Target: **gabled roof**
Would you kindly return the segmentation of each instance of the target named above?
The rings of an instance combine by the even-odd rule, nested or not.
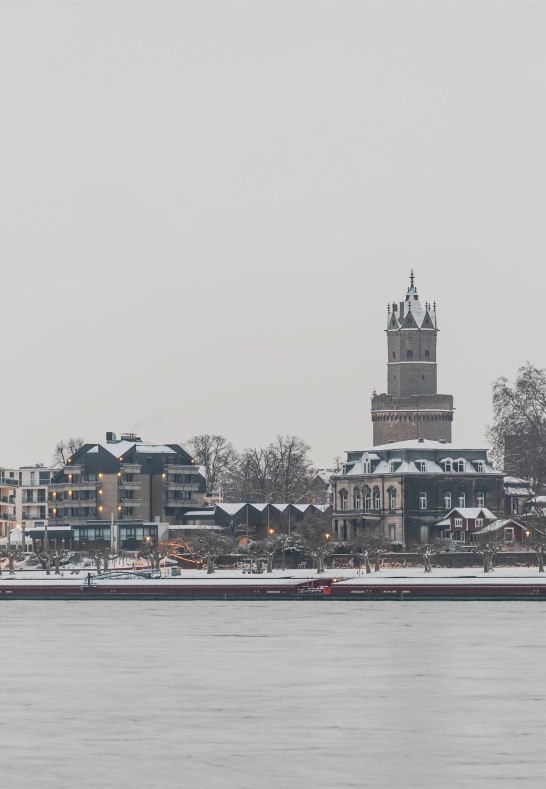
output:
[[[474,520],[481,517],[485,520],[491,521],[496,519],[496,515],[486,508],[468,508],[464,507],[460,508],[456,507],[451,510],[443,519],[436,524],[438,526],[450,525],[451,519],[454,516],[458,516],[465,520]]]
[[[511,519],[497,519],[480,527],[476,531],[477,533],[492,532],[497,531],[502,528],[509,526],[516,526],[522,528],[522,524],[515,520],[510,518]]]

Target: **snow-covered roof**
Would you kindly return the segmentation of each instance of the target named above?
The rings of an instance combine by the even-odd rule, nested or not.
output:
[[[497,519],[475,530],[480,533],[496,531],[507,526],[522,526],[518,522],[512,519]]]
[[[458,516],[466,520],[470,520],[482,517],[487,520],[496,520],[496,515],[488,509],[476,507],[472,508],[462,507],[460,508],[454,508],[440,521],[435,525],[440,526],[450,525],[451,519],[454,516]]]
[[[456,452],[462,452],[467,451],[471,448],[462,448],[448,442],[437,441],[429,439],[409,439],[407,440],[374,446],[374,450],[389,450],[398,448],[403,449],[418,449],[422,448],[429,449],[438,449],[443,451]]]
[[[235,515],[249,503],[247,502],[245,503],[226,503],[216,504],[217,509],[224,511],[227,515]]]
[[[137,454],[152,454],[156,453],[167,454],[176,454],[173,449],[165,445],[159,445],[142,442],[122,440],[114,443],[110,443],[98,444],[92,447],[87,453],[99,453],[99,447],[101,447],[117,458],[122,458],[131,448],[136,447]]]

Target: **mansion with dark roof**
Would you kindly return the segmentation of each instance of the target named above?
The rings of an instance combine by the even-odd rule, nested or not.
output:
[[[422,438],[377,446],[369,451],[350,451],[340,473],[335,476],[335,498],[333,514],[333,537],[342,540],[352,540],[365,526],[380,527],[389,539],[410,545],[427,541],[434,536],[434,526],[455,507],[485,507],[496,512],[504,510],[504,474],[490,466],[485,449],[459,449],[450,444]]]
[[[380,527],[387,538],[410,545],[426,542],[438,535],[434,527],[454,508],[486,508],[497,514],[518,512],[524,481],[514,480],[506,486],[503,472],[492,468],[485,449],[460,448],[450,442],[453,416],[453,397],[437,393],[437,360],[436,351],[438,330],[436,304],[421,304],[412,272],[405,300],[388,306],[387,327],[387,393],[375,394],[372,399],[373,448],[349,452],[340,472],[332,476],[333,536],[340,540],[351,540],[368,527]]]

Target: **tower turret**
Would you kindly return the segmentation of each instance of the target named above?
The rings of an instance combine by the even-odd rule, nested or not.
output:
[[[372,419],[374,426],[374,445],[411,438],[426,438],[451,441],[451,424],[453,417],[453,398],[449,395],[438,395],[437,390],[437,363],[436,352],[438,328],[435,302],[432,309],[430,303],[421,304],[412,270],[408,289],[404,300],[389,306],[386,332],[388,353],[387,368],[387,393],[374,396],[372,403]]]

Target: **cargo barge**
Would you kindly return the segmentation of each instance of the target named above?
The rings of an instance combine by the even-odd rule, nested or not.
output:
[[[36,581],[4,579],[0,582],[0,600],[291,600],[370,601],[393,600],[403,601],[450,600],[546,600],[546,579],[528,578],[516,579],[466,578],[422,579],[384,578],[366,582],[362,580],[321,578],[309,579],[289,578],[258,581],[253,579],[187,579],[174,581],[170,579],[147,579],[115,581],[101,579],[94,576],[83,581],[63,580]]]

